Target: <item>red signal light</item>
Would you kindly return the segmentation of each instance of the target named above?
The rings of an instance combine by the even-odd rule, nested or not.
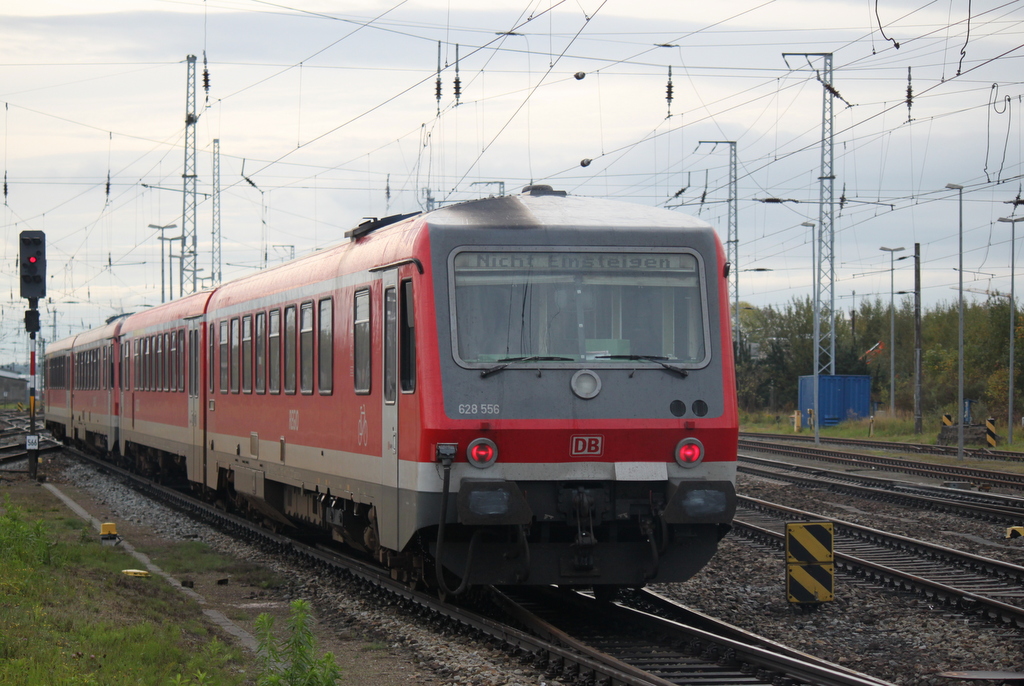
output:
[[[31,256],[27,259],[30,264],[34,264],[38,262],[38,257],[36,256]]]

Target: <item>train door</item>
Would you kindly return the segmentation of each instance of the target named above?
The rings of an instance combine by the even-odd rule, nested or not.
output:
[[[390,269],[383,272],[382,286],[383,290],[381,319],[383,323],[382,388],[382,432],[381,491],[382,507],[378,508],[378,527],[382,545],[394,549],[398,546],[399,481],[398,412],[398,269]]]
[[[203,419],[205,415],[203,404],[203,381],[201,376],[203,348],[201,344],[204,325],[202,318],[197,317],[187,320],[187,372],[186,389],[188,397],[188,422],[190,438],[188,473],[190,480],[205,484],[207,480],[206,452]]]

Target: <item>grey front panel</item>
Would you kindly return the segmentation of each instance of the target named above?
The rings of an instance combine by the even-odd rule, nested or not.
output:
[[[720,417],[725,411],[722,379],[719,299],[724,281],[718,273],[717,243],[713,229],[606,228],[577,231],[567,228],[488,228],[452,226],[430,227],[439,348],[446,415],[455,419],[523,419],[570,418],[579,419]],[[499,371],[483,376],[481,364],[470,366],[459,360],[453,342],[451,263],[453,252],[482,245],[507,246],[518,251],[547,250],[576,246],[597,256],[603,248],[612,253],[636,250],[637,254],[684,251],[700,259],[703,296],[704,358],[687,363],[670,360],[670,364],[685,369],[686,377],[652,362],[619,360],[542,361],[520,365],[513,363]],[[592,369],[601,379],[601,391],[594,398],[581,399],[570,388],[573,375],[582,368]],[[512,307],[508,317],[522,316],[520,311]]]

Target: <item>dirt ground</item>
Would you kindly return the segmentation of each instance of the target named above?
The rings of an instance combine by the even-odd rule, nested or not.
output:
[[[345,627],[345,617],[334,617],[315,623],[321,652],[332,651],[343,674],[341,683],[380,686],[406,686],[410,683],[425,684],[441,683],[433,673],[419,665],[412,655],[387,643],[386,637],[361,635]],[[234,583],[218,584],[223,574],[188,574],[194,585],[193,590],[206,600],[201,608],[216,610],[246,631],[253,635],[255,621],[260,613],[269,613],[276,617],[275,628],[281,631],[288,614],[289,600],[281,590],[266,590]],[[101,522],[116,521],[118,535],[137,549],[149,549],[170,546],[174,543],[158,535],[149,527],[114,517],[108,509],[85,492],[62,480],[59,467],[60,457],[47,458],[40,468],[41,475]],[[28,479],[26,474],[2,472],[0,476],[0,497],[5,493],[17,493],[43,506],[66,507],[53,493]],[[242,647],[243,654],[250,662],[246,671],[250,674],[257,674],[257,663],[252,652]],[[221,630],[224,643],[241,646],[241,641]],[[150,580],[155,583],[167,583],[156,576]],[[187,602],[187,596],[182,593],[182,602]]]

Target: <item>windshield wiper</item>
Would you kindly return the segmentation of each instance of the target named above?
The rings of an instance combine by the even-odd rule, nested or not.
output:
[[[538,361],[576,361],[572,358],[557,356],[543,356],[535,355],[533,356],[524,356],[504,358],[498,361],[502,363],[481,371],[480,376],[483,378],[502,370],[515,363]]]
[[[665,369],[675,372],[684,378],[688,376],[688,371],[665,362],[668,358],[664,356],[641,355],[631,354],[617,354],[615,355],[597,355],[596,358],[603,359],[631,360],[636,361],[647,361],[654,362],[661,365]]]

